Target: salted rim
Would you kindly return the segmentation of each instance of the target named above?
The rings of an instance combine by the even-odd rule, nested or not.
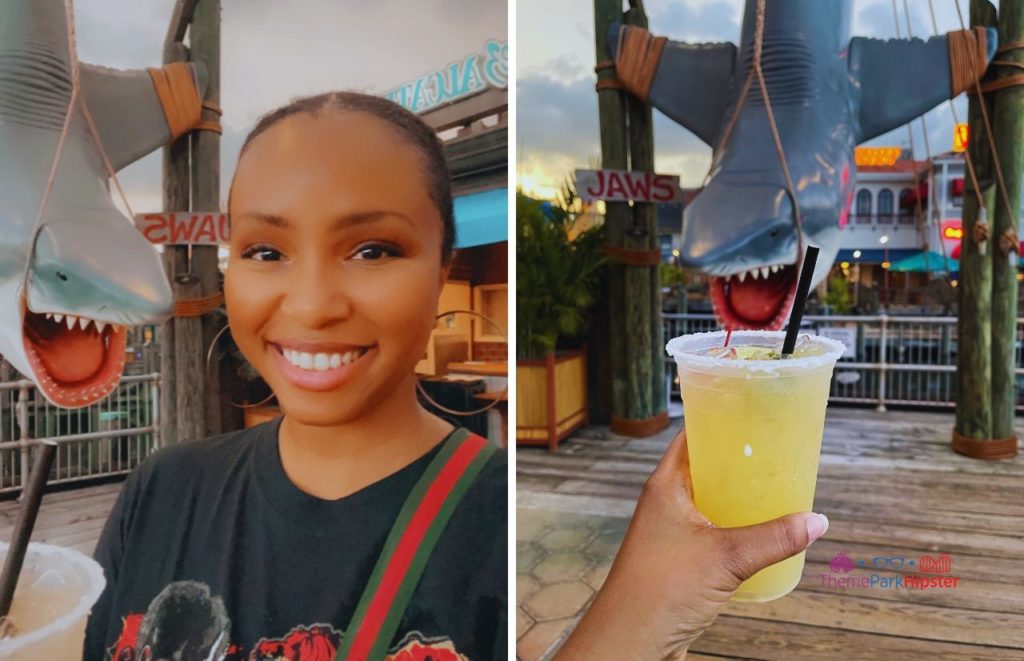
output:
[[[690,352],[691,345],[715,338],[720,338],[723,343],[727,331],[711,331],[713,332],[696,333],[673,338],[666,344],[666,350],[680,366],[712,368],[717,370],[728,369],[735,370],[776,372],[779,368],[794,369],[818,368],[830,363],[835,364],[847,349],[842,342],[822,336],[806,334],[827,349],[826,354],[782,360],[725,360]],[[732,338],[759,338],[775,340],[785,339],[785,331],[737,330],[732,333]],[[703,342],[705,348],[713,345]]]
[[[53,554],[63,557],[64,564],[81,567],[93,579],[91,589],[82,595],[76,605],[65,614],[48,624],[29,633],[11,638],[0,638],[0,655],[15,652],[38,642],[59,631],[66,629],[74,622],[86,616],[100,596],[106,584],[102,568],[95,560],[77,551],[54,545],[39,543],[30,543],[25,559],[32,555]],[[0,552],[6,553],[10,544],[0,541]]]

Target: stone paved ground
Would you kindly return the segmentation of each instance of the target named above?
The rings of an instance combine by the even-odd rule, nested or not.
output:
[[[522,508],[517,509],[517,574],[516,597],[518,604],[516,629],[518,658],[524,661],[535,661],[548,658],[572,630],[582,613],[604,581],[629,522],[629,518],[579,514]]]

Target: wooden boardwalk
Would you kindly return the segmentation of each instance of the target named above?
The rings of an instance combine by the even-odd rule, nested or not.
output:
[[[91,556],[108,515],[124,483],[118,482],[45,494],[31,541],[49,543],[78,550]],[[18,513],[19,503],[12,499],[0,502],[0,539],[7,541],[11,539],[14,524]]]
[[[983,462],[955,455],[949,448],[952,414],[905,412],[878,413],[865,409],[831,408],[827,420],[814,510],[828,514],[832,525],[825,537],[810,548],[802,582],[790,596],[764,604],[730,603],[715,625],[693,645],[691,658],[824,659],[1024,659],[1024,457],[998,462]],[[571,590],[572,574],[555,587],[544,586],[558,566],[571,568],[590,589],[600,586],[624,526],[608,524],[628,518],[643,483],[673,435],[669,432],[652,439],[630,440],[593,428],[564,443],[556,454],[534,449],[517,450],[519,583],[518,652],[523,661],[548,658],[578,618],[589,588]],[[821,585],[831,559],[841,551],[854,559],[901,556],[908,559],[943,553],[950,555],[953,575],[961,578],[957,588],[920,590],[871,588],[839,589]],[[566,544],[557,552],[546,548],[569,538],[556,536],[559,529],[572,528],[576,519],[585,523],[575,528],[586,543],[581,560],[573,566]],[[578,611],[567,618],[565,609],[549,610],[560,594],[576,599]],[[914,572],[907,570],[877,572],[885,577]],[[596,543],[607,557],[597,556]]]

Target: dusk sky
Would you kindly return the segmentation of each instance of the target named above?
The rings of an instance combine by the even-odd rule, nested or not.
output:
[[[397,0],[304,0],[298,3],[269,0],[222,0],[222,90],[221,193],[225,197],[242,139],[260,116],[294,97],[341,89],[380,93],[472,53],[483,51],[487,39],[508,39],[508,5],[505,1],[430,0],[414,3]],[[75,5],[79,59],[116,69],[160,66],[162,46],[175,0],[76,0]],[[161,210],[160,152],[156,152],[123,170],[119,177],[134,212]]]
[[[600,155],[597,102],[594,86],[595,45],[592,2],[575,0],[521,0],[517,2],[517,168],[519,183],[527,192],[548,198],[558,190],[565,176],[578,167],[585,168]],[[645,4],[652,32],[680,42],[738,41],[743,0],[647,0]],[[711,149],[688,131],[655,110],[656,171],[680,176],[683,187],[699,185],[709,167]],[[892,0],[854,0],[853,34],[881,38],[896,37]],[[953,121],[949,105],[944,103],[925,116],[933,155],[952,149]],[[907,0],[913,36],[925,38],[934,35],[927,0]],[[960,28],[955,1],[933,1],[940,33]],[[874,145],[910,146],[906,127],[902,127],[870,142]],[[925,158],[924,143],[919,120],[913,124],[917,158]],[[897,0],[901,36],[907,37],[902,0]],[[966,99],[962,95],[955,103],[961,122],[966,118]],[[968,1],[959,2],[967,21]]]

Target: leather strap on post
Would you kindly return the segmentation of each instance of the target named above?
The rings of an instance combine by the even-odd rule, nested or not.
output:
[[[987,67],[987,34],[984,27],[977,27],[972,29],[955,31],[947,33],[947,37],[951,76],[951,96],[956,96],[972,87],[976,79],[982,75]]]
[[[187,63],[172,63],[160,68],[149,68],[148,71],[152,79],[171,134],[172,141],[188,132],[201,121],[202,102],[195,82],[191,65]]]
[[[595,86],[596,91],[609,90],[621,90],[625,89],[621,82],[615,78],[607,78],[598,80]],[[615,69],[615,63],[610,60],[602,60],[595,65],[594,70],[598,75],[602,71]]]
[[[976,244],[981,244],[988,240],[990,236],[990,228],[988,222],[978,221],[974,224],[973,237]]]
[[[208,101],[203,101],[202,108],[216,114],[218,119],[210,120],[202,119],[194,128],[194,130],[203,130],[212,131],[222,135],[222,128],[218,118],[222,115],[222,109],[217,105]]]
[[[1024,85],[1024,74],[1017,74],[1019,75],[1008,76],[985,82],[980,85],[982,93],[986,94],[1008,88]]]
[[[1004,54],[1011,51],[1016,50],[1024,49],[1024,41],[1016,41],[1003,44],[996,50],[997,54]]]
[[[627,91],[646,102],[651,88],[658,63],[667,40],[665,37],[655,37],[644,29],[625,25],[620,31],[618,37],[618,47],[615,65],[617,76]]]
[[[624,90],[625,88],[623,84],[616,79],[605,79],[603,80],[598,80],[595,86],[596,91],[609,90]]]
[[[224,304],[224,293],[220,291],[209,296],[192,299],[177,300],[174,304],[174,317],[183,318],[199,317],[208,313],[220,307]]]
[[[1019,252],[1019,239],[1017,234],[1013,228],[1009,228],[1001,234],[999,238],[999,248],[1004,255],[1008,255],[1012,252]]]
[[[958,453],[973,458],[987,460],[995,460],[1010,459],[1016,456],[1018,452],[1018,436],[1013,436],[1001,439],[976,439],[962,435],[953,429],[951,448]]]
[[[611,262],[631,266],[657,266],[661,261],[661,252],[657,249],[652,250],[632,249],[624,248],[616,246],[605,245],[603,250]]]

